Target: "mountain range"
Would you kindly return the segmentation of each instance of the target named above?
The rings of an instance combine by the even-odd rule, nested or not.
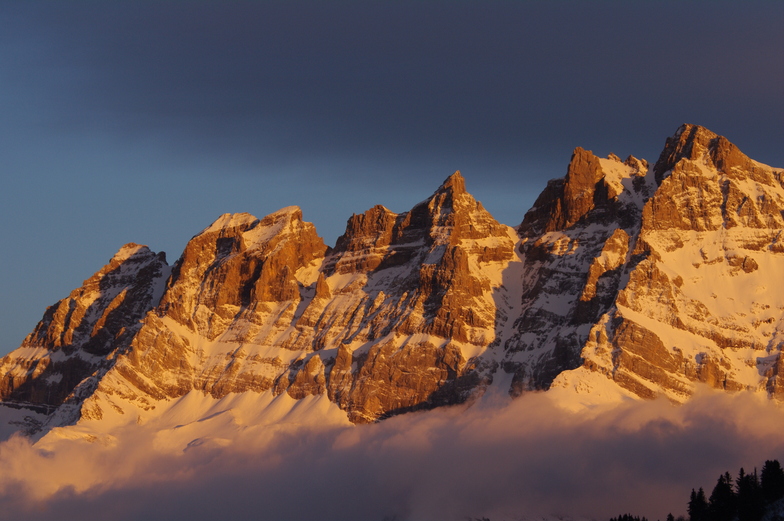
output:
[[[461,173],[455,172],[428,198],[400,215],[378,205],[350,218],[333,248],[326,245],[298,207],[286,207],[259,219],[247,213],[223,215],[191,239],[175,264],[144,246],[127,243],[95,275],[50,308],[19,348],[0,360],[0,437],[23,433],[44,446],[62,439],[106,440],[119,430],[149,425],[174,452],[198,442],[224,443],[237,429],[252,429],[285,418],[338,425],[376,422],[401,413],[472,402],[491,389],[513,396],[544,390],[566,408],[578,409],[608,403],[664,397],[677,404],[689,401],[699,383],[728,392],[747,390],[780,402],[784,397],[784,295],[779,288],[784,278],[784,170],[753,161],[725,138],[697,125],[683,125],[667,141],[655,165],[631,156],[601,158],[582,148],[575,149],[564,177],[550,182],[516,228],[498,223],[468,191]]]

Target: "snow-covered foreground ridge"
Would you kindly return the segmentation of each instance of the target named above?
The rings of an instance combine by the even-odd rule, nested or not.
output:
[[[727,391],[746,390],[780,400],[784,397],[784,291],[784,171],[750,160],[729,141],[701,127],[685,124],[668,140],[655,166],[637,158],[600,157],[576,148],[564,178],[551,181],[516,229],[499,223],[467,192],[459,171],[448,178],[432,196],[402,215],[378,205],[350,219],[333,249],[326,246],[296,206],[284,208],[261,219],[245,214],[224,215],[194,237],[174,266],[142,245],[128,244],[82,286],[50,308],[20,348],[3,358],[0,368],[4,436],[19,431],[46,445],[54,439],[75,438],[111,443],[115,433],[135,425],[155,427],[157,444],[182,450],[197,444],[229,444],[236,432],[284,421],[298,425],[368,423],[401,413],[467,402],[492,389],[514,396],[543,389],[564,408],[577,408],[639,398],[687,402],[699,383]],[[202,427],[225,422],[226,429],[215,427],[202,437]]]

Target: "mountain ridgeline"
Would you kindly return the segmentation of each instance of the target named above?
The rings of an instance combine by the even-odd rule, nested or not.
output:
[[[564,178],[552,180],[516,228],[498,223],[467,191],[459,171],[449,177],[428,199],[399,215],[379,205],[351,218],[334,248],[328,248],[296,207],[284,208],[261,219],[248,214],[225,214],[191,240],[173,266],[144,246],[128,244],[82,286],[51,307],[21,347],[1,360],[0,398],[5,409],[30,412],[12,428],[40,435],[53,428],[121,414],[140,422],[154,415],[157,407],[196,392],[217,399],[236,394],[326,398],[355,423],[373,422],[398,413],[466,402],[495,385],[514,396],[533,390],[549,390],[562,400],[583,403],[664,396],[675,402],[687,401],[699,382],[727,391],[750,390],[784,400],[784,294],[778,289],[784,273],[784,171],[753,161],[723,137],[698,126],[684,125],[669,139],[654,166],[637,158],[600,157],[577,147]]]

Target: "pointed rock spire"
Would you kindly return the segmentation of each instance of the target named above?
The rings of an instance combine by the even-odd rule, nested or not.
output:
[[[326,280],[323,272],[320,272],[317,279],[315,287],[315,293],[314,298],[319,299],[328,299],[332,296],[330,288]]]
[[[567,172],[564,190],[564,207],[565,227],[571,226],[590,211],[594,206],[594,195],[597,183],[604,177],[599,158],[590,151],[577,147],[574,151]]]
[[[695,159],[699,156],[701,151],[707,149],[709,142],[719,136],[703,127],[691,124],[683,124],[678,129],[675,134],[666,140],[665,146],[658,159],[654,167],[656,181],[660,184],[666,172],[671,170],[682,158],[691,159]]]
[[[574,151],[564,178],[551,181],[537,199],[533,207],[526,214],[520,228],[521,233],[536,233],[554,231],[568,228],[576,223],[596,206],[596,193],[598,183],[603,179],[604,175],[599,158],[590,151],[577,146]]]
[[[436,192],[436,194],[446,192],[448,191],[455,195],[466,193],[465,181],[459,170],[457,170],[445,180]]]

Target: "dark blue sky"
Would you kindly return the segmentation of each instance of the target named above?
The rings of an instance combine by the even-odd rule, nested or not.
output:
[[[666,138],[683,122],[698,123],[728,137],[751,157],[774,166],[784,166],[784,7],[782,2],[232,2],[0,2],[0,211],[2,215],[0,270],[0,353],[16,348],[50,304],[62,298],[104,264],[121,245],[130,241],[146,244],[176,260],[188,239],[224,212],[246,211],[261,216],[296,203],[330,245],[342,231],[348,217],[379,203],[401,213],[429,195],[455,169],[463,171],[469,190],[502,222],[516,226],[549,178],[562,176],[575,145],[601,154],[635,155],[655,162]]]

